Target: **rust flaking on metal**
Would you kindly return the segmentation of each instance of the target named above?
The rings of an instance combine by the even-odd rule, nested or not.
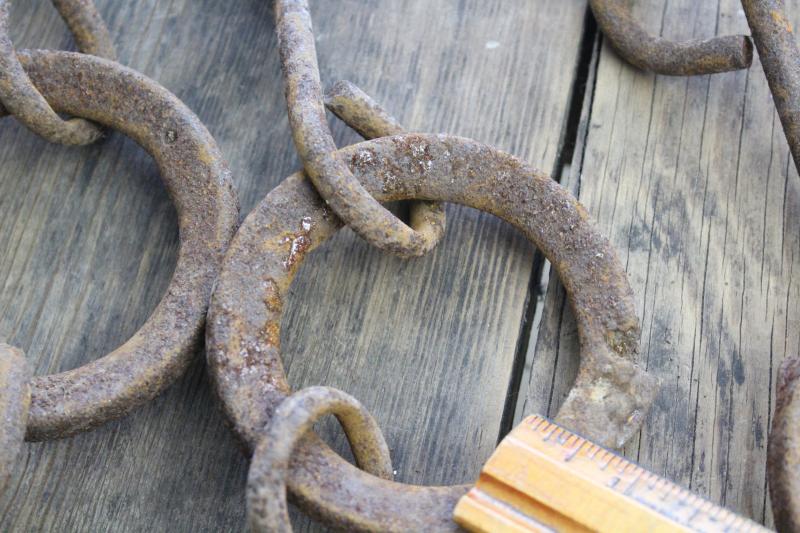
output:
[[[367,140],[405,133],[406,131],[400,123],[379,104],[363,91],[351,82],[343,80],[334,84],[325,94],[325,106],[351,128]],[[411,225],[421,234],[427,242],[436,243],[443,237],[446,227],[446,217],[444,204],[437,202],[429,202],[416,200],[410,203],[409,214]]]
[[[672,41],[649,34],[634,20],[623,0],[590,0],[591,9],[602,32],[620,56],[632,65],[642,69],[665,75],[684,76],[711,74],[748,68],[752,62],[753,50],[752,42],[748,36],[738,35],[715,37],[704,40]]]
[[[286,480],[293,451],[302,437],[306,435],[316,421],[324,415],[334,414],[342,425],[358,465],[364,471],[384,479],[392,479],[392,468],[388,447],[377,423],[360,402],[344,392],[328,387],[311,387],[294,393],[279,405],[254,452],[248,476],[247,496],[249,525],[254,532],[292,532],[286,497]]]
[[[225,250],[238,224],[238,205],[229,170],[214,140],[196,116],[171,93],[147,77],[113,62],[87,55],[65,52],[33,51],[18,53],[22,64],[33,82],[56,111],[83,117],[120,131],[133,139],[154,157],[178,214],[180,245],[177,264],[165,296],[147,321],[131,339],[110,354],[76,369],[31,379],[31,400],[26,439],[39,440],[67,436],[122,416],[156,396],[185,371],[200,344],[208,301]]]
[[[560,275],[576,316],[581,343],[581,364],[577,379],[555,420],[601,444],[618,448],[637,431],[657,390],[656,381],[636,364],[640,331],[631,288],[614,249],[589,220],[588,214],[572,195],[548,177],[510,155],[474,141],[446,135],[406,134],[364,142],[338,151],[337,158],[348,163],[354,175],[379,202],[416,199],[459,203],[489,212],[511,223],[542,251]],[[228,249],[210,306],[207,333],[207,359],[213,385],[235,433],[251,453],[279,405],[291,392],[283,370],[279,344],[281,312],[292,280],[304,256],[334,234],[341,226],[307,179],[299,172],[278,185],[246,219]],[[290,465],[288,488],[295,502],[315,517],[335,526],[353,530],[425,531],[456,529],[451,513],[458,499],[469,486],[423,487],[399,484],[363,473],[334,453],[313,433],[299,443]],[[296,254],[286,236],[303,237],[307,246]],[[286,259],[294,254],[294,259],[287,268]]]
[[[103,133],[99,127],[82,118],[61,119],[28,77],[18,58],[9,34],[10,0],[0,0],[0,116],[11,113],[28,128],[51,142],[69,145],[82,145],[92,143],[101,137]],[[107,28],[91,0],[52,0],[54,4],[72,32],[81,51],[114,60],[116,56]]]
[[[442,232],[436,227],[425,227],[433,223],[426,217],[412,218],[413,229],[403,223],[370,195],[353,175],[345,161],[339,159],[326,117],[311,20],[307,0],[275,0],[275,15],[290,123],[296,148],[308,175],[333,211],[361,236],[375,246],[403,257],[421,256],[435,247]]]

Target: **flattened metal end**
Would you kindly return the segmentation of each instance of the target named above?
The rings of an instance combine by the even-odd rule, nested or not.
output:
[[[556,418],[556,422],[607,448],[620,449],[640,428],[644,418],[658,391],[660,384],[659,380],[635,363],[618,358],[609,358],[608,364],[594,366],[588,373],[582,370]]]

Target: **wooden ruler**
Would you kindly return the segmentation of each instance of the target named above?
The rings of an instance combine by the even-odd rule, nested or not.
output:
[[[708,532],[737,531],[758,532],[769,531],[762,526],[712,503],[598,445],[578,436],[543,417],[534,415],[526,419],[504,439],[484,467],[477,483],[459,502],[454,513],[455,522],[468,530],[480,532],[503,532],[602,531],[607,532],[646,531],[699,531]]]

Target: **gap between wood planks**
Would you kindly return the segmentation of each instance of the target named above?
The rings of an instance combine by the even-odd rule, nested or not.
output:
[[[594,93],[600,41],[596,22],[591,11],[587,5],[572,88],[558,154],[551,175],[552,179],[570,189],[573,194],[578,198],[579,179],[575,181],[575,188],[571,187],[562,181],[569,176],[573,162],[578,165],[575,176],[580,176],[583,155]],[[549,264],[541,252],[537,251],[535,255],[513,363],[497,440],[498,444],[513,428],[529,345],[535,344],[549,278]],[[576,161],[575,157],[577,150],[581,152]]]

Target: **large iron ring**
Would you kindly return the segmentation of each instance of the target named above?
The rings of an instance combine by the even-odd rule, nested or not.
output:
[[[587,213],[574,197],[552,180],[509,154],[467,139],[442,135],[408,134],[368,141],[339,150],[336,157],[346,162],[368,192],[381,201],[416,199],[460,203],[491,213],[514,225],[547,256],[561,277],[576,316],[581,342],[581,363],[578,378],[555,420],[603,445],[619,448],[639,427],[656,391],[655,380],[635,364],[640,331],[632,291],[614,249],[591,223]],[[281,312],[291,281],[305,255],[336,232],[341,224],[301,173],[294,174],[276,187],[246,219],[227,252],[210,307],[207,332],[207,358],[213,384],[236,434],[251,453],[276,408],[290,393],[279,351]],[[296,502],[313,516],[349,530],[389,530],[426,531],[456,528],[451,515],[457,500],[469,487],[422,487],[399,484],[366,474],[339,457],[314,434],[301,441],[291,464],[288,487]]]
[[[180,244],[178,261],[166,294],[148,320],[132,338],[110,354],[76,369],[48,376],[34,377],[30,382],[31,400],[26,437],[30,441],[68,436],[122,416],[156,396],[186,370],[201,341],[208,300],[225,250],[238,224],[238,205],[229,170],[214,140],[196,116],[172,93],[140,73],[110,61],[77,53],[34,51],[20,53],[19,57],[32,81],[56,111],[82,117],[116,129],[132,138],[154,157],[178,213]]]

